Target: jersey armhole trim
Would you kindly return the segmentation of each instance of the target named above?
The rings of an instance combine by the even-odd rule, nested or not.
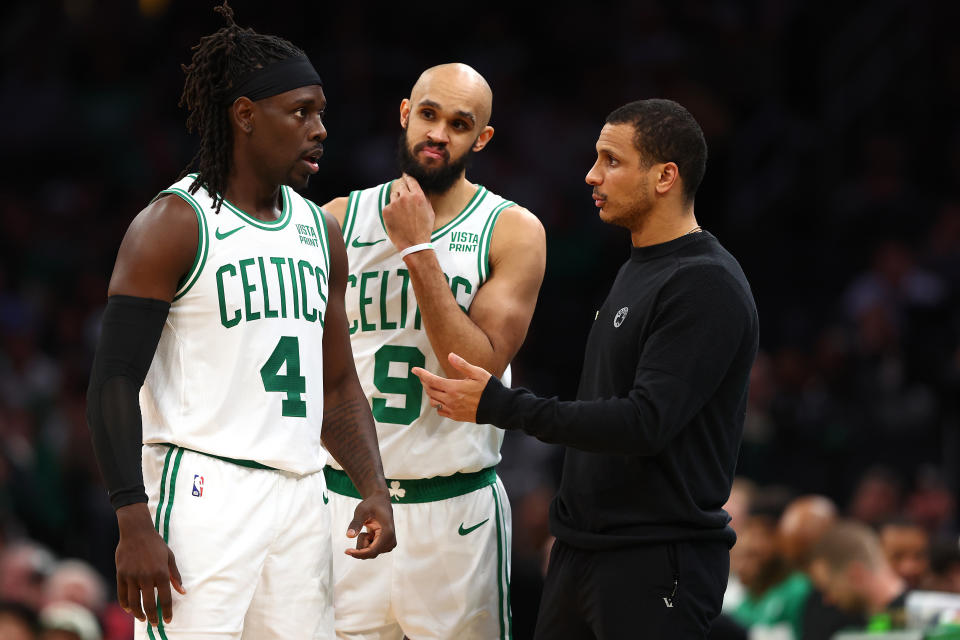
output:
[[[189,190],[196,181],[199,175],[198,173],[190,173],[185,176],[169,187],[157,193],[150,201],[148,205],[152,204],[157,201],[163,196],[173,193],[174,188],[189,192]],[[189,178],[193,181],[190,186],[185,187],[181,184],[185,178]]]
[[[321,250],[324,256],[326,273],[329,275],[331,262],[330,258],[329,239],[326,224],[326,219],[321,208],[310,200],[305,198],[304,199],[313,215],[317,230],[320,235]]]
[[[390,196],[392,188],[392,181],[388,181],[380,186],[378,194],[378,215],[384,232],[389,238],[383,217],[383,210],[390,200]]]
[[[466,220],[471,214],[479,208],[489,191],[483,185],[479,185],[473,196],[461,212],[455,218],[439,229],[432,232],[430,241],[434,242]]]
[[[502,212],[506,209],[516,205],[517,204],[511,201],[506,201],[493,210],[482,231],[479,242],[480,248],[478,252],[478,266],[479,286],[482,286],[484,282],[488,279],[490,270],[489,265],[489,255],[493,232],[496,222]]]
[[[158,196],[165,194],[174,194],[178,196],[193,208],[198,220],[198,244],[196,254],[192,266],[178,283],[178,287],[173,298],[174,302],[183,297],[197,281],[207,258],[209,245],[209,235],[206,220],[198,203],[188,192],[179,188],[173,187],[161,192]]]
[[[506,524],[498,494],[498,485],[494,483],[491,487],[494,501],[497,541],[497,560],[498,574],[497,578],[498,596],[498,605],[500,636],[502,640],[512,639],[512,613],[510,605],[510,576],[509,572],[511,539]]]
[[[342,233],[345,245],[349,249],[349,241],[355,225],[357,211],[358,210],[361,191],[353,191],[349,194],[347,204]]]

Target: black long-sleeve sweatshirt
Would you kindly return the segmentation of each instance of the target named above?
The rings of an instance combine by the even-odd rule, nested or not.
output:
[[[597,315],[588,339],[577,401],[540,398],[523,389],[507,389],[493,377],[484,390],[477,412],[477,421],[509,429],[520,429],[544,441],[567,445],[560,489],[550,508],[550,524],[553,535],[572,546],[587,549],[613,549],[642,543],[687,540],[722,540],[732,546],[736,538],[723,507],[729,495],[743,428],[750,370],[758,349],[758,319],[751,290],[739,264],[709,232],[699,232],[653,246],[633,248]]]

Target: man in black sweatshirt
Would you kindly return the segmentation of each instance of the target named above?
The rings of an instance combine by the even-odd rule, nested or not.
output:
[[[586,176],[602,220],[630,229],[633,246],[596,318],[588,339],[577,401],[540,398],[526,390],[505,388],[496,377],[450,353],[449,359],[465,378],[451,381],[414,368],[440,415],[521,430],[544,441],[568,445],[561,484],[550,511],[551,530],[557,539],[552,552],[537,624],[537,639],[704,638],[720,610],[735,536],[722,506],[729,495],[742,433],[750,370],[758,348],[758,320],[750,287],[737,261],[694,218],[694,197],[705,170],[707,150],[701,128],[685,108],[670,100],[646,100],[630,103],[610,113],[596,145],[597,161]]]

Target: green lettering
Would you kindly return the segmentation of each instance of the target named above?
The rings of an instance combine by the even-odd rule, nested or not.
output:
[[[408,289],[410,278],[409,271],[405,269],[398,269],[397,274],[401,276],[402,280],[401,291],[401,301],[400,324],[400,328],[405,328],[407,317],[407,301]]]
[[[348,285],[351,287],[356,288],[357,284],[356,276],[352,274],[348,274]],[[352,324],[349,329],[350,336],[351,335],[355,334],[358,329],[358,322],[355,318]]]
[[[281,309],[280,311],[281,317],[286,318],[286,304],[284,278],[282,269],[285,259],[281,257],[273,257],[269,259],[276,267],[278,275],[280,294],[280,305]]]
[[[304,273],[304,267],[309,270],[311,276],[315,274],[313,268],[306,260],[300,260],[298,263],[300,280],[299,285],[300,285],[303,314],[304,319],[310,322],[316,321],[317,313],[316,309],[312,309],[308,312],[308,301],[306,285]]]
[[[382,274],[380,292],[380,303],[381,325],[381,329],[394,329],[397,327],[397,323],[388,321],[387,317],[388,313],[387,306],[387,292],[389,272],[385,271]]]
[[[256,290],[256,285],[249,284],[247,275],[246,268],[253,265],[256,261],[251,258],[245,259],[239,261],[241,279],[242,280],[245,304],[246,320],[251,321],[256,320],[260,318],[260,313],[252,311],[251,304],[251,298],[250,293]]]
[[[458,286],[462,285],[465,293],[469,295],[472,291],[472,286],[469,281],[461,276],[454,276],[452,283],[451,290],[456,301],[458,290],[457,292]],[[458,304],[465,314],[467,312],[467,308],[462,305]]]
[[[299,320],[299,299],[297,290],[298,284],[294,263],[292,258],[288,258],[287,260],[292,283],[292,297],[294,309],[294,318]]]
[[[229,273],[231,277],[236,277],[236,268],[231,264],[225,264],[218,269],[216,273],[217,288],[219,300],[221,324],[226,328],[230,328],[238,324],[241,318],[241,313],[238,308],[231,319],[227,319],[223,277],[223,273]]]
[[[315,266],[315,273],[317,285],[317,290],[323,303],[324,311],[326,308],[327,297],[323,291],[323,285],[321,282],[321,276],[326,284],[327,279],[325,274],[320,266]],[[319,321],[322,328],[324,325],[324,312],[320,312],[319,313]]]
[[[261,275],[261,282],[263,291],[264,307],[264,318],[274,318],[278,317],[278,313],[276,310],[272,310],[269,305],[269,296],[264,263],[263,257],[258,257],[259,268]]]
[[[367,280],[378,276],[377,272],[365,272],[361,274],[360,283],[360,309],[361,331],[371,331],[376,330],[376,326],[372,323],[368,323],[366,317],[366,305],[372,303],[372,298],[366,296],[366,286]]]

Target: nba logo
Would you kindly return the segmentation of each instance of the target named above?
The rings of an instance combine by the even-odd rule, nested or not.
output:
[[[193,484],[192,495],[198,497],[202,497],[203,491],[203,487],[204,479],[202,475],[195,474]]]

